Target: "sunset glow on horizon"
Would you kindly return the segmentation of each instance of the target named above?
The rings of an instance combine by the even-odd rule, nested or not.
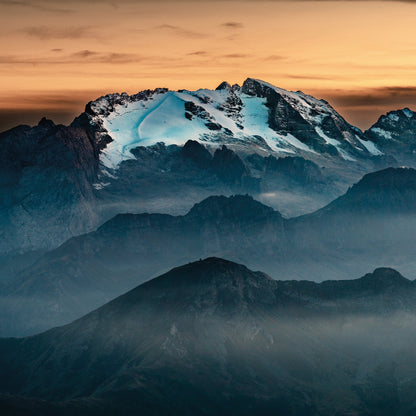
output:
[[[408,106],[416,110],[416,57],[414,46],[416,6],[413,2],[381,1],[208,1],[152,1],[84,2],[18,1],[8,0],[0,2],[2,50],[0,57],[1,84],[0,105],[0,127],[8,128],[17,123],[33,123],[42,113],[61,122],[67,122],[80,112],[88,101],[107,93],[125,91],[129,93],[160,87],[175,89],[215,88],[222,81],[241,84],[247,77],[259,78],[285,89],[298,90],[327,100],[350,122],[364,128],[375,122],[379,115],[387,111]]]

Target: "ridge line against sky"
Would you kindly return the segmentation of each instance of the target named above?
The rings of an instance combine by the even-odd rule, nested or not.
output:
[[[327,100],[350,122],[364,129],[375,122],[379,115],[393,109],[407,107],[416,109],[416,47],[413,27],[416,20],[416,1],[362,0],[227,0],[99,1],[84,2],[79,0],[55,1],[0,0],[0,36],[3,47],[0,53],[0,130],[22,123],[34,124],[43,114],[66,124],[82,111],[88,101],[106,93],[126,91],[132,93],[148,88],[165,87],[172,89],[214,88],[223,80],[240,84],[247,77],[259,78],[285,89],[298,90]]]

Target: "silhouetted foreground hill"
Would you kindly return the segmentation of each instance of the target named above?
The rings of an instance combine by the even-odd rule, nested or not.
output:
[[[29,338],[0,340],[0,410],[5,414],[33,415],[37,414],[122,415],[195,415],[253,415],[311,415],[334,414],[365,415],[408,415],[414,413],[416,386],[416,354],[413,347],[416,340],[416,285],[391,269],[383,268],[356,280],[316,283],[304,281],[274,281],[261,272],[253,272],[241,265],[217,258],[210,258],[174,269],[140,286],[71,324]]]

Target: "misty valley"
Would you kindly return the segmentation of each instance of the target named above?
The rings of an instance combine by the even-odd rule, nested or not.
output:
[[[299,92],[288,91],[250,77],[242,85],[221,83],[216,90],[147,90],[134,94],[109,94],[87,104],[84,111],[68,127],[44,118],[35,126],[20,125],[0,134],[0,414],[21,416],[178,415],[346,415],[357,416],[416,416],[416,113],[407,108],[387,113],[365,132],[350,124],[327,102]]]

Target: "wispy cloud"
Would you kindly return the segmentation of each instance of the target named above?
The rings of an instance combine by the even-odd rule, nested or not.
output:
[[[244,24],[240,22],[232,21],[228,21],[230,22],[225,22],[220,25],[222,27],[229,29],[240,29],[244,28]]]
[[[72,55],[73,58],[85,57],[91,62],[100,63],[121,64],[125,64],[139,62],[143,60],[142,56],[138,54],[128,53],[119,53],[117,52],[101,53],[86,51],[81,51]],[[86,52],[90,52],[89,55],[86,56]]]
[[[171,32],[183,37],[194,38],[203,38],[208,37],[208,35],[204,33],[193,31],[179,26],[168,24],[164,24],[154,27],[158,30]]]
[[[209,53],[206,51],[200,50],[202,51],[197,51],[191,52],[186,55],[190,56],[205,56]]]
[[[388,86],[384,87],[373,88],[357,91],[333,90],[327,94],[331,94],[338,103],[343,106],[354,107],[364,107],[386,105],[399,105],[403,103],[412,103],[416,106],[416,86]]]
[[[57,1],[44,1],[42,2],[30,0],[26,1],[20,0],[0,0],[0,6],[5,6],[23,8],[27,8],[36,10],[44,12],[59,13],[71,13],[74,11],[68,8],[57,7]]]
[[[333,80],[334,78],[338,78],[340,77],[328,76],[321,76],[302,74],[284,74],[284,77],[287,78],[291,79],[310,80],[323,80],[327,81],[328,80]]]
[[[36,125],[41,118],[45,116],[59,123],[69,124],[73,119],[83,111],[87,102],[104,94],[105,91],[94,90],[81,92],[70,90],[65,90],[52,93],[47,93],[43,91],[39,91],[24,93],[4,94],[0,96],[0,132],[18,125],[23,124]]]
[[[56,56],[56,52],[62,51],[58,49],[53,52],[55,52],[53,56],[46,56],[40,57],[5,55],[0,55],[0,64],[32,65],[43,65],[88,64],[94,63],[113,64],[126,64],[131,63],[140,62],[144,59],[141,55],[132,53],[104,52],[100,52],[88,50],[82,50],[69,54],[60,55]]]
[[[251,55],[246,54],[236,53],[230,53],[232,54],[226,54],[221,56],[224,58],[235,59],[242,58],[246,58],[250,56]]]
[[[29,27],[26,27],[20,30],[22,32],[28,36],[36,38],[43,40],[50,39],[77,39],[93,37],[96,38],[98,37],[94,30],[95,28],[92,26],[71,26],[63,27],[41,26],[33,26]]]
[[[69,0],[65,5],[66,7],[57,6],[58,2],[55,0],[0,0],[0,6],[25,7],[47,12],[64,13],[72,13],[78,6],[85,4],[85,0]],[[121,8],[124,5],[130,5],[148,3],[148,4],[161,3],[174,3],[179,1],[177,0],[118,0],[117,2],[113,0],[90,0],[90,3],[97,4],[97,7],[105,5],[117,9]],[[379,2],[381,1],[395,3],[399,3],[416,4],[416,0],[264,0],[272,3],[273,2],[289,3],[294,2],[320,2],[324,1],[329,2]],[[238,2],[257,3],[259,0],[198,0],[202,3],[206,3],[233,2],[237,3]],[[180,0],[183,2],[195,3],[195,0]],[[73,6],[73,9],[67,8]]]
[[[82,50],[72,54],[71,56],[75,58],[88,58],[95,57],[99,55],[99,53],[94,51],[88,50]]]
[[[283,60],[288,58],[286,56],[273,54],[274,55],[270,55],[264,58],[264,60],[269,61],[278,61]]]

